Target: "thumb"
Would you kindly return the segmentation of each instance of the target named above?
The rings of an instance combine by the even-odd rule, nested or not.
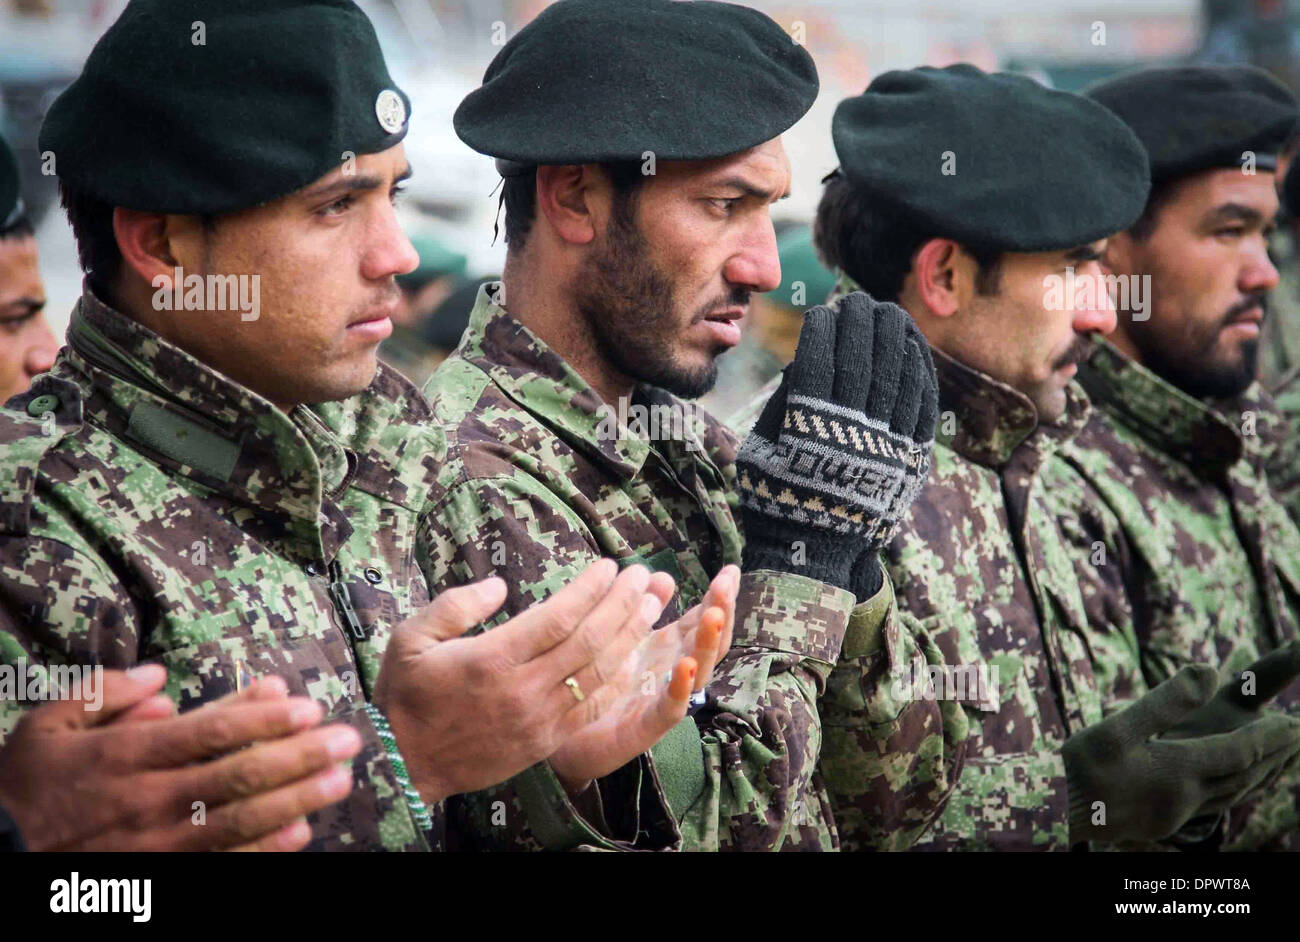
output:
[[[86,667],[88,673],[76,696],[40,707],[41,724],[71,728],[90,728],[109,722],[120,713],[133,707],[155,694],[164,686],[167,676],[166,668],[157,664],[144,664],[125,671]]]
[[[1257,710],[1284,690],[1300,675],[1300,639],[1290,643],[1257,660],[1244,672],[1238,673],[1231,682],[1229,695],[1234,703],[1245,709]],[[1250,687],[1247,693],[1248,682]]]
[[[1208,702],[1217,688],[1217,678],[1215,670],[1207,664],[1186,665],[1175,676],[1164,682],[1122,711],[1115,718],[1126,741],[1143,742],[1167,730],[1179,722],[1186,714]]]
[[[478,582],[444,591],[410,621],[426,636],[435,641],[445,641],[458,637],[490,617],[499,610],[506,598],[507,588],[504,580],[495,576]]]

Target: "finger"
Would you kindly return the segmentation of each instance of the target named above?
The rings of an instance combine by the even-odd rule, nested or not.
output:
[[[918,444],[933,441],[939,410],[938,381],[929,344],[924,336],[918,330],[916,334],[918,348],[922,358],[925,380],[921,395],[922,400],[915,427],[909,436]]]
[[[1278,760],[1285,760],[1291,753],[1300,748],[1300,722],[1280,714],[1271,714],[1230,732],[1211,735],[1192,740],[1174,741],[1180,745],[1186,745],[1203,779],[1209,781],[1227,776],[1250,775],[1253,769],[1261,769]]]
[[[655,634],[650,628],[662,613],[662,606],[656,596],[643,595],[620,629],[606,640],[607,629],[602,629],[590,643],[595,653],[588,663],[563,675],[557,680],[547,675],[541,675],[542,691],[550,694],[560,709],[570,705],[569,700],[578,701],[574,691],[566,681],[571,677],[584,697],[612,683],[627,691],[637,683],[637,678],[630,668],[629,660],[640,646]],[[575,635],[575,643],[581,636]]]
[[[542,602],[517,615],[488,634],[489,643],[513,664],[524,664],[542,656],[573,635],[584,618],[602,602],[612,590],[619,574],[617,564],[610,559],[601,559],[588,566],[577,578]]]
[[[676,582],[670,574],[662,572],[656,572],[651,575],[650,584],[647,591],[660,600],[662,606],[666,608],[672,600],[676,592]]]
[[[713,580],[706,600],[709,605],[720,608],[724,615],[719,644],[719,657],[729,650],[734,630],[737,597],[740,583],[741,572],[738,566],[730,564],[723,568]]]
[[[90,728],[103,725],[111,721],[120,713],[131,708],[158,692],[166,682],[167,672],[163,666],[155,664],[143,664],[126,671],[104,670],[99,675],[99,698],[86,697],[87,690],[83,689],[73,698],[51,703],[40,708],[40,723],[44,726],[55,726],[67,728]],[[88,709],[87,701],[99,700],[99,709]]]
[[[408,622],[426,633],[432,640],[445,641],[458,637],[489,618],[498,611],[506,599],[507,589],[505,581],[497,576],[474,583],[449,589],[441,593]]]
[[[619,574],[604,597],[581,620],[567,638],[537,659],[538,676],[545,689],[560,684],[567,677],[573,676],[595,662],[608,645],[625,632],[635,631],[638,643],[649,628],[641,621],[643,598],[658,606],[658,598],[646,594],[650,579],[649,571],[643,566],[633,565]],[[663,609],[659,606],[654,617]]]
[[[235,701],[210,710],[198,710],[167,720],[136,727],[130,733],[131,739],[109,753],[119,764],[132,768],[173,768],[195,761],[239,749],[256,742],[278,739],[319,724],[323,715],[321,706],[306,698],[296,697],[280,700],[247,702]]]
[[[858,292],[844,296],[837,305],[835,351],[833,365],[834,375],[831,401],[850,409],[860,410],[864,408],[871,385],[873,365],[872,355],[874,332],[874,321],[871,302],[865,294]]]
[[[1125,742],[1142,742],[1171,728],[1189,712],[1207,702],[1218,686],[1215,670],[1207,665],[1187,665],[1174,676],[1146,694],[1114,717],[1116,732]]]
[[[259,840],[229,848],[230,852],[295,852],[303,849],[311,841],[311,829],[306,819],[301,819]]]
[[[153,696],[122,713],[112,722],[117,723],[136,722],[170,718],[176,714],[176,707],[174,701],[164,695],[159,694]]]
[[[360,736],[350,725],[334,724],[327,727],[312,729],[285,739],[259,744],[214,761],[185,769],[178,777],[177,791],[191,802],[198,800],[212,807],[267,792],[351,759],[361,751],[363,744]]]
[[[696,635],[692,656],[698,665],[693,690],[695,692],[702,691],[711,678],[712,671],[720,658],[719,642],[721,638],[724,613],[719,607],[711,607],[703,614],[700,627]]]
[[[336,766],[325,771],[276,790],[218,808],[208,814],[206,828],[212,829],[212,834],[203,836],[204,842],[214,847],[234,847],[259,840],[302,818],[342,800],[351,792],[354,785],[350,766]]]
[[[883,404],[896,404],[904,358],[907,352],[908,328],[911,319],[899,306],[889,303],[881,303],[876,305],[873,354],[873,376],[869,395],[866,401]]]
[[[1286,645],[1257,660],[1247,671],[1237,674],[1231,696],[1232,700],[1242,708],[1256,710],[1261,708],[1285,689],[1300,675],[1300,639]]]
[[[769,397],[750,432],[758,438],[774,444],[778,441],[784,422],[789,390],[788,367],[782,373],[781,381]]]
[[[805,315],[794,359],[787,368],[785,385],[790,396],[801,396],[819,400],[829,400],[833,392],[836,331],[836,316],[828,307],[819,305],[808,310]],[[770,437],[768,441],[776,441],[775,437]]]
[[[890,420],[890,428],[896,434],[910,438],[918,423],[918,418],[922,405],[922,395],[927,377],[924,371],[922,358],[915,340],[909,339],[906,345],[905,361],[903,365],[899,391]]]

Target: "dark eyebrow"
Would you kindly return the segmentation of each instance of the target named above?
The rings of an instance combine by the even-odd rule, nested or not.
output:
[[[339,197],[352,192],[374,190],[380,188],[384,182],[377,174],[352,174],[303,192],[304,199],[314,202]],[[410,178],[414,174],[409,164],[396,179],[394,185]]]
[[[1263,221],[1263,214],[1256,209],[1248,205],[1230,202],[1219,206],[1207,213],[1202,222],[1207,225],[1214,225],[1225,222],[1239,221],[1248,224],[1257,224]]]
[[[1101,259],[1101,253],[1090,244],[1086,244],[1075,248],[1067,252],[1065,256],[1066,261],[1070,263],[1095,261]]]
[[[7,310],[11,308],[22,308],[26,309],[26,316],[38,313],[45,308],[47,302],[43,299],[31,298],[19,298],[11,301],[0,304],[0,310]]]
[[[760,188],[739,177],[731,177],[717,181],[711,185],[718,187],[729,187],[739,190],[747,197],[763,200],[767,202],[776,202],[790,197],[791,191],[787,189],[779,195],[774,195],[772,191]]]

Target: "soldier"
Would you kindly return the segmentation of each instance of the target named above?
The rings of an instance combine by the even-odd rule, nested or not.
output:
[[[1140,217],[1109,242],[1102,261],[1117,279],[1119,322],[1112,342],[1101,342],[1078,376],[1095,406],[1094,417],[1062,454],[1101,497],[1078,507],[1080,544],[1103,546],[1107,564],[1095,568],[1101,580],[1092,609],[1105,623],[1133,623],[1145,674],[1152,683],[1173,675],[1186,664],[1210,664],[1231,684],[1234,673],[1250,670],[1257,704],[1275,692],[1284,707],[1300,696],[1295,676],[1300,667],[1273,658],[1276,676],[1265,683],[1255,662],[1300,636],[1300,530],[1270,492],[1266,448],[1274,434],[1261,434],[1276,418],[1275,407],[1256,382],[1260,325],[1278,276],[1266,250],[1278,203],[1272,176],[1273,157],[1296,121],[1296,104],[1289,91],[1260,70],[1242,67],[1148,69],[1109,80],[1086,92],[1132,127],[1150,158],[1152,190]],[[1248,848],[1283,839],[1300,825],[1295,794],[1277,787],[1259,808],[1232,814],[1227,848]]]
[[[867,704],[877,705],[873,675],[888,654],[907,658],[917,652],[893,618],[892,592],[876,553],[925,470],[933,424],[931,372],[913,324],[897,309],[842,315],[823,307],[808,315],[801,350],[761,430],[741,451],[726,428],[687,401],[711,388],[717,354],[735,345],[751,296],[781,283],[769,206],[787,193],[791,172],[779,136],[812,106],[819,84],[810,55],[766,15],[734,4],[560,0],[514,36],[455,114],[456,132],[473,148],[495,158],[502,174],[508,256],[503,282],[481,292],[465,340],[426,386],[450,448],[432,512],[424,518],[419,545],[432,586],[451,586],[499,572],[511,587],[505,611],[520,610],[602,555],[672,573],[680,588],[664,620],[738,585],[731,650],[700,709],[637,764],[592,766],[568,783],[662,793],[674,812],[672,839],[686,849],[834,849],[837,835],[815,769],[821,738],[816,701],[842,648],[853,651]],[[942,779],[928,764],[946,730],[935,704],[898,705],[887,699],[882,713],[864,709],[881,794],[886,771]],[[491,845],[490,804],[465,806],[466,824]],[[926,816],[943,791],[918,787],[905,797]],[[523,788],[516,781],[488,798],[509,803]],[[874,380],[861,366],[878,364]]]
[[[312,699],[271,713],[279,736],[328,717],[334,725],[234,787],[304,785],[260,809],[234,807],[221,829],[231,841],[336,849],[422,849],[443,844],[443,798],[500,781],[550,755],[625,693],[616,670],[648,633],[672,591],[672,581],[600,560],[551,598],[482,639],[457,637],[501,607],[506,585],[493,579],[443,594],[432,603],[412,559],[417,517],[444,450],[419,391],[375,360],[398,295],[394,277],[416,265],[392,206],[404,178],[408,101],[390,78],[371,24],[350,0],[133,0],[92,51],[82,74],[52,106],[42,130],[41,150],[51,152],[87,279],[56,367],[0,415],[0,464],[16,471],[0,485],[0,667],[163,664],[167,694],[183,708],[254,689],[259,675],[280,675],[292,694]],[[39,785],[76,767],[57,750],[36,750],[25,702],[7,699],[0,707],[7,757]],[[628,736],[631,758],[686,714],[692,662],[675,663],[673,683],[649,699],[657,711]],[[189,794],[173,791],[139,813],[174,823],[178,800],[218,819],[225,796],[194,775]],[[195,759],[244,744],[250,732],[225,721],[231,735],[214,750],[197,719],[169,729],[177,754]],[[541,787],[529,795],[537,832],[571,833],[572,804]],[[168,830],[153,846],[211,846],[199,826]],[[43,811],[20,793],[12,814],[20,828],[44,828]],[[143,730],[135,741],[155,766],[173,762]],[[106,754],[119,779],[138,769],[141,756]],[[78,746],[83,765],[106,753],[88,736]],[[310,812],[310,832],[293,819]]]
[[[31,224],[19,195],[18,167],[13,154],[4,139],[0,137],[0,403],[26,390],[34,377],[51,367],[58,344],[44,316],[45,294],[38,265],[37,247]]]
[[[903,304],[929,341],[938,373],[940,418],[932,473],[886,553],[901,609],[920,623],[919,635],[942,653],[943,666],[927,673],[901,662],[893,679],[895,696],[957,701],[968,716],[971,733],[953,795],[916,847],[927,850],[1066,849],[1079,842],[1167,838],[1198,815],[1220,811],[1300,749],[1300,721],[1269,716],[1226,736],[1191,735],[1177,744],[1152,737],[1183,729],[1215,691],[1210,668],[1192,668],[1147,693],[1129,626],[1092,626],[1087,600],[1094,587],[1079,581],[1064,533],[1075,524],[1051,510],[1048,495],[1083,483],[1052,459],[1088,419],[1088,402],[1070,380],[1089,349],[1087,335],[1112,330],[1115,320],[1098,263],[1108,237],[1140,215],[1148,187],[1146,159],[1134,135],[1107,110],[1082,97],[1046,89],[1028,78],[957,65],[886,73],[836,109],[832,131],[842,168],[827,182],[814,230],[826,261],[843,271],[842,288]],[[866,803],[860,789],[862,712],[850,681],[830,676],[822,766],[846,844],[855,841]]]

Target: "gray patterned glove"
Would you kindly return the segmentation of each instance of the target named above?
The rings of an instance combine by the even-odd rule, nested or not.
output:
[[[895,304],[877,302],[857,291],[840,299],[833,308],[819,305],[806,313],[795,358],[742,446],[737,461],[741,515],[746,541],[742,568],[795,572],[853,591],[860,601],[874,595],[882,583],[878,552],[888,542],[928,474],[937,411],[937,382],[927,343],[908,314]]]

